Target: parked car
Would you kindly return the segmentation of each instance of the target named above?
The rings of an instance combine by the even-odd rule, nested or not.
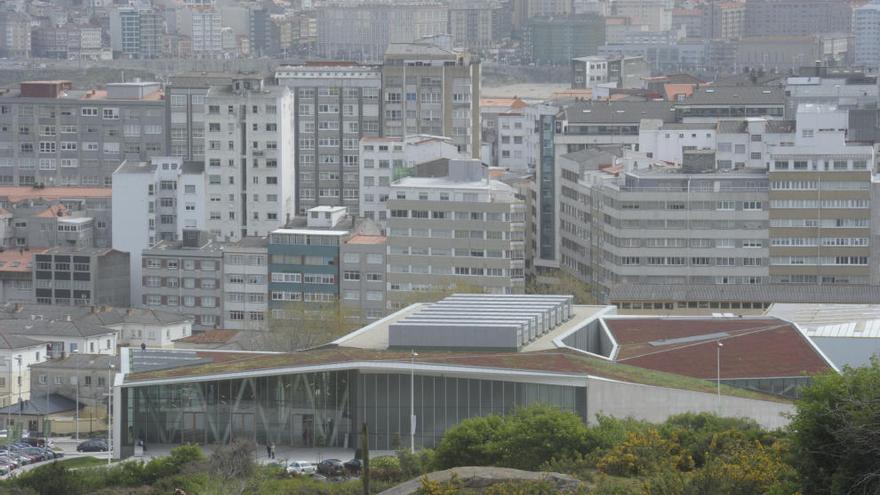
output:
[[[12,458],[8,456],[0,456],[0,464],[3,464],[12,466],[12,469],[16,469],[16,468],[20,467],[20,463],[15,459]]]
[[[77,447],[77,452],[104,452],[109,450],[108,446],[105,440],[98,438],[93,438],[80,443]]]
[[[313,463],[306,461],[289,461],[286,468],[287,473],[295,476],[306,475],[310,475],[316,473],[317,467]]]
[[[21,450],[23,454],[37,458],[37,462],[54,459],[54,455],[50,453],[46,450],[38,447],[29,447]]]
[[[50,439],[36,434],[33,434],[30,436],[22,439],[22,442],[31,446],[38,447],[50,447],[54,444]]]
[[[341,460],[337,459],[326,459],[318,463],[317,468],[317,472],[328,477],[339,476],[344,474],[344,466]]]
[[[345,471],[354,475],[359,475],[363,467],[363,463],[361,459],[352,459],[347,461],[343,464]]]

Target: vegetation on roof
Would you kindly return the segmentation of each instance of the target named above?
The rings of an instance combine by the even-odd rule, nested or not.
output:
[[[430,351],[421,352],[415,363],[422,363],[557,373],[592,375],[603,378],[639,384],[708,393],[716,393],[716,386],[713,382],[608,361],[567,350],[553,350],[524,353],[494,352],[473,353]],[[398,351],[379,351],[334,347],[286,354],[264,355],[242,354],[240,358],[206,364],[129,374],[126,380],[130,383],[143,381],[206,376],[295,367],[362,361],[410,362],[410,353]],[[722,385],[722,394],[737,397],[786,403],[785,399],[775,396]]]

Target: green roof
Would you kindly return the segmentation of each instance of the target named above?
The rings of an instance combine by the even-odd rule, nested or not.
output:
[[[622,364],[564,349],[531,352],[464,352],[420,351],[415,363],[439,365],[540,372],[592,376],[631,383],[709,393],[716,393],[716,384],[709,381]],[[206,377],[225,374],[268,371],[279,369],[362,362],[410,363],[410,352],[369,350],[337,347],[326,347],[320,349],[284,354],[222,353],[201,353],[215,358],[215,362],[162,370],[133,373],[126,376],[126,383],[133,384],[157,380]],[[722,393],[729,396],[788,403],[780,397],[722,385]]]

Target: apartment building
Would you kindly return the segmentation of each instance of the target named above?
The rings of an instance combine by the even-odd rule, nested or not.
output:
[[[477,158],[480,153],[480,59],[467,53],[447,50],[428,43],[394,43],[388,46],[382,67],[383,113],[383,136],[401,137],[413,134],[424,134],[452,137],[459,150]]]
[[[772,119],[784,119],[786,110],[785,93],[783,88],[760,86],[706,86],[695,89],[691,95],[684,100],[676,103],[675,112],[677,120],[687,123],[698,122],[714,122],[720,120],[741,119],[749,117],[762,117]]]
[[[672,13],[675,2],[672,0],[610,0],[608,4],[609,15],[629,18],[631,23],[635,25],[645,26],[644,30],[653,32],[668,31],[672,29]]]
[[[180,74],[171,76],[165,89],[166,115],[166,150],[169,155],[191,160],[199,161],[204,159],[205,141],[205,116],[206,112],[205,99],[209,90],[213,86],[231,86],[234,75],[228,74],[200,72]]]
[[[0,245],[7,249],[38,248],[58,246],[79,247],[110,247],[112,238],[111,217],[111,189],[103,187],[54,187],[40,188],[13,186],[0,186],[0,207],[4,210],[0,215]]]
[[[342,305],[355,308],[362,324],[367,324],[385,316],[388,312],[386,304],[386,266],[385,261],[387,246],[387,237],[376,232],[365,233],[357,232],[344,240],[340,246],[341,272],[340,288]]]
[[[245,236],[263,236],[287,222],[295,213],[294,201],[296,188],[293,158],[295,132],[292,119],[294,97],[286,87],[272,87],[265,85],[262,77],[237,75],[230,86],[212,86],[206,96],[205,137],[205,171],[207,178],[208,229],[220,239],[234,242]]]
[[[269,287],[270,297],[269,306],[272,318],[277,320],[296,318],[285,308],[292,303],[329,303],[338,301],[340,292],[340,246],[353,229],[353,221],[344,207],[320,206],[308,210],[305,218],[296,218],[284,228],[272,231],[269,237]]]
[[[269,279],[268,270],[268,237],[246,237],[237,242],[224,245],[222,263],[223,313],[222,328],[230,330],[263,330],[267,328],[268,312]]]
[[[523,293],[524,286],[525,206],[512,187],[488,177],[488,170],[479,160],[445,159],[418,165],[411,176],[399,179],[392,184],[390,196],[386,204],[389,213],[387,233],[388,237],[387,276],[389,309],[396,309],[406,304],[408,293],[414,291],[439,290],[461,286],[474,287],[490,293]]]
[[[382,61],[389,44],[408,43],[427,38],[448,33],[448,7],[438,1],[411,1],[388,3],[377,2],[349,3],[337,2],[325,4],[316,11],[317,23],[317,52],[321,58],[340,60],[351,60],[363,63],[377,63]]]
[[[7,185],[109,186],[113,172],[123,160],[165,154],[165,105],[160,83],[138,82],[106,84],[105,89],[76,90],[69,81],[31,81],[21,83],[18,89],[8,89],[0,92],[0,182]]]
[[[109,20],[111,47],[114,52],[125,58],[133,58],[146,59],[157,58],[162,54],[163,40],[165,33],[165,21],[161,13],[152,9],[145,9],[137,7],[120,7],[111,11]]]
[[[551,17],[536,17],[528,20],[525,24],[523,30],[523,40],[521,46],[522,56],[526,61],[540,65],[568,65],[573,58],[597,55],[599,47],[605,43],[605,19],[597,14],[579,14]]]
[[[32,44],[31,29],[31,19],[28,15],[18,12],[7,12],[0,14],[0,53],[3,57],[14,58],[29,58],[31,55]]]
[[[211,10],[197,10],[192,12],[191,18],[192,26],[192,53],[195,58],[216,58],[223,56],[222,35],[222,25],[220,12]]]
[[[848,146],[845,142],[846,131],[827,119],[828,107],[804,105],[799,108],[794,146],[778,148],[770,152],[768,161],[770,232],[770,276],[774,283],[824,285],[876,285],[878,281],[877,271],[870,269],[877,264],[872,243],[872,202],[875,186],[872,179],[875,168],[875,154],[872,146]]]
[[[280,55],[280,31],[278,25],[272,20],[272,12],[268,9],[260,7],[253,7],[248,10],[248,44],[250,52],[256,56],[261,57],[274,57]]]
[[[518,98],[496,98],[492,99],[481,99],[480,105],[483,147],[482,160],[491,166],[503,168],[515,173],[534,171],[540,160],[540,123],[542,116],[555,115],[558,111],[557,107],[540,103],[529,104]]]
[[[382,74],[379,67],[347,63],[316,62],[298,66],[280,66],[275,75],[279,85],[288,87],[295,94],[294,126],[297,137],[295,147],[295,167],[297,171],[297,211],[299,215],[316,206],[344,206],[353,214],[359,213],[358,141],[361,137],[378,136],[381,131],[380,101]]]
[[[573,0],[512,0],[510,3],[512,28],[517,29],[521,29],[528,20],[537,17],[546,17],[557,16],[562,17],[576,13]]]
[[[623,146],[628,149],[637,150],[639,142],[639,131],[642,121],[646,119],[658,120],[664,123],[672,123],[676,121],[675,104],[671,102],[660,101],[638,102],[579,102],[563,108],[557,116],[554,141],[556,157],[561,155],[597,146]]]
[[[47,251],[44,249],[14,249],[0,252],[0,300],[13,304],[34,303],[33,279],[33,255]]]
[[[128,253],[106,248],[70,248],[54,247],[43,253],[34,255],[33,285],[34,289],[34,300],[39,304],[51,304],[63,306],[83,306],[98,305],[127,306],[130,301],[129,292],[130,282]]]
[[[603,300],[613,286],[627,284],[754,284],[769,283],[767,256],[769,244],[767,236],[767,176],[761,171],[702,172],[659,168],[629,172],[617,177],[602,170],[591,170],[560,160],[562,199],[560,236],[561,266],[586,282],[591,283],[596,296]]]
[[[853,9],[852,31],[854,50],[854,64],[874,68],[880,67],[880,2],[871,2]]]
[[[115,249],[130,253],[131,287],[131,305],[142,305],[141,251],[145,248],[151,247],[162,241],[176,241],[182,239],[183,229],[206,229],[207,202],[204,167],[204,163],[188,161],[175,157],[156,157],[149,161],[124,161],[113,175],[113,201],[112,216],[119,229],[115,230],[112,244]]]
[[[511,27],[511,13],[507,5],[499,1],[493,0],[472,1],[468,0],[456,0],[450,2],[448,14],[449,30],[455,47],[463,47],[474,52],[491,48],[510,35]]]
[[[460,153],[450,138],[426,135],[410,135],[405,138],[399,137],[365,137],[360,140],[360,175],[361,181],[359,207],[360,216],[376,222],[383,230],[387,222],[387,209],[385,204],[391,193],[391,182],[411,173],[413,168],[418,164],[446,158],[466,158],[464,154]]]
[[[215,328],[221,322],[223,314],[222,271],[223,251],[221,245],[212,239],[210,234],[203,231],[185,230],[181,240],[173,241],[161,241],[155,245],[142,251],[141,298],[136,305],[157,308],[192,316],[195,328]]]
[[[745,0],[744,36],[797,36],[827,33],[850,33],[853,16],[853,9],[848,2],[833,0]]]

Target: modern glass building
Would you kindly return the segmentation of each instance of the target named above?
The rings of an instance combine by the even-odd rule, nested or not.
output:
[[[121,388],[122,456],[131,455],[136,442],[141,439],[150,444],[177,444],[181,443],[222,444],[237,439],[303,448],[320,447],[355,448],[362,422],[368,423],[370,448],[382,450],[393,449],[409,442],[410,428],[410,373],[365,373],[356,369],[342,370],[166,384]],[[582,415],[585,411],[585,387],[414,374],[416,428],[415,443],[417,447],[434,447],[448,428],[469,417],[511,413],[515,408],[537,403],[551,404]]]

